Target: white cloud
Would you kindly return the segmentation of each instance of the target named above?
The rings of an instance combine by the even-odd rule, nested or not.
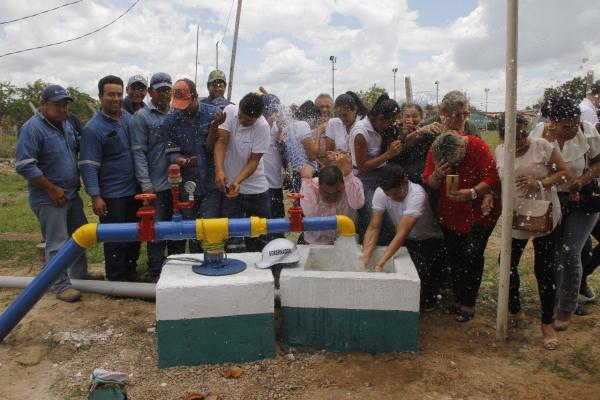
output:
[[[411,75],[415,94],[431,101],[435,100],[435,80],[440,82],[440,98],[448,89],[466,90],[475,105],[483,104],[484,88],[489,88],[489,110],[503,109],[506,7],[503,0],[481,0],[470,14],[436,27],[419,26],[419,10],[410,10],[407,1],[382,0],[376,3],[359,0],[318,0],[290,1],[254,0],[243,2],[233,100],[261,85],[276,93],[286,102],[301,102],[331,88],[331,66],[328,56],[336,55],[336,92],[365,89],[375,83],[393,91],[392,68],[398,67],[397,84],[399,98],[404,91],[404,75]],[[200,25],[198,80],[202,83],[215,63],[215,43],[221,39],[231,4],[230,0],[154,0],[140,2],[128,15],[102,32],[72,43],[0,59],[4,79],[20,85],[40,78],[46,81],[76,86],[95,96],[97,79],[110,72],[126,78],[135,73],[170,72],[174,78],[194,76],[196,24]],[[545,88],[600,66],[600,37],[594,33],[600,16],[600,0],[584,0],[558,1],[530,0],[520,3],[519,62],[519,103],[525,105],[538,99]],[[0,48],[5,52],[70,38],[97,28],[119,15],[131,3],[112,0],[85,1],[23,22],[0,26]],[[3,0],[0,5],[2,19],[14,18],[62,4],[61,0]],[[231,12],[225,43],[220,43],[219,66],[229,75],[229,57],[236,7]],[[352,17],[360,26],[332,26],[332,18],[337,15]],[[425,4],[413,2],[421,7],[435,7],[435,1]],[[204,84],[198,83],[201,95],[205,94]],[[580,70],[584,56],[589,59]]]

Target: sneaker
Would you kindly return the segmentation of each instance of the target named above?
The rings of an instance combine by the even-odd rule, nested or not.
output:
[[[77,290],[72,287],[67,287],[61,291],[56,294],[56,298],[62,301],[69,302],[74,302],[80,299],[81,295],[81,293]]]
[[[583,290],[583,291],[579,293],[579,298],[578,296],[579,303],[585,304],[593,302],[596,300],[596,295],[594,291],[591,286],[586,286]]]

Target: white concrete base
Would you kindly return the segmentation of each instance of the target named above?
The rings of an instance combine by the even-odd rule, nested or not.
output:
[[[242,362],[275,356],[274,295],[274,280],[270,269],[263,270],[254,268],[254,263],[260,259],[260,253],[239,253],[228,256],[247,263],[246,269],[239,274],[223,276],[208,276],[196,274],[192,270],[193,262],[170,260],[164,265],[156,290],[157,336],[159,363],[160,367],[230,362]],[[186,254],[181,257],[193,257],[202,260],[202,254]]]
[[[333,246],[322,245],[298,246],[301,256],[298,267],[282,269],[280,280],[282,307],[332,308],[345,309],[376,310],[419,311],[420,280],[413,262],[404,247],[399,250],[395,257],[385,264],[383,273],[372,272],[373,264],[386,248],[378,247],[371,258],[372,262],[367,271],[346,271],[344,265],[337,265]]]

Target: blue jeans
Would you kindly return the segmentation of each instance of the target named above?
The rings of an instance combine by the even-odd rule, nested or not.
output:
[[[258,194],[240,194],[236,197],[231,199],[225,196],[223,200],[223,214],[229,218],[247,218],[251,216],[255,216],[265,218],[269,218],[271,213],[271,199],[269,191]],[[228,252],[241,252],[246,251],[251,252],[262,251],[267,239],[264,236],[256,238],[232,238],[227,242]]]
[[[82,201],[78,194],[76,197],[68,202],[62,207],[56,207],[53,205],[40,205],[32,206],[32,209],[36,215],[41,226],[41,230],[46,243],[45,252],[46,262],[49,262],[57,253],[70,237],[75,230],[88,222],[84,214]],[[64,270],[50,288],[54,292],[59,292],[71,286],[70,278],[77,279],[82,279],[86,277],[87,273],[87,263],[85,254],[81,254],[68,268],[68,273]]]
[[[176,254],[180,254],[185,252],[185,241],[170,241],[157,241],[147,242],[148,268],[148,273],[152,276],[159,276],[161,272],[165,259],[165,249],[167,250],[169,255]],[[172,217],[172,208],[173,204],[172,199],[171,190],[165,190],[156,193],[157,198],[155,203],[156,211],[155,221],[170,221]]]
[[[560,238],[557,243],[557,258],[555,279],[556,281],[556,301],[558,309],[571,313],[576,310],[580,285],[582,277],[582,268],[581,252],[598,219],[598,213],[591,214],[587,214],[580,209],[576,209],[568,213],[563,212],[563,218],[558,229],[560,233]],[[565,204],[565,196],[561,195],[561,204]]]
[[[114,281],[124,281],[129,279],[132,275],[136,273],[137,262],[140,252],[140,242],[125,242],[121,243],[104,243],[105,270],[107,280]],[[99,217],[101,223],[139,222],[135,213],[141,204],[131,196],[115,198],[104,198],[108,212],[106,216]]]

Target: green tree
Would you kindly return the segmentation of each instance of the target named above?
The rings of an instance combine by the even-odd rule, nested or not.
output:
[[[384,93],[386,93],[385,89],[374,84],[372,87],[365,91],[362,90],[357,93],[358,96],[366,107],[370,110],[373,106],[378,98]]]
[[[544,96],[539,102],[540,106],[549,98],[556,95],[561,94],[566,94],[570,97],[572,97],[575,101],[580,102],[586,95],[586,83],[585,78],[581,77],[577,77],[565,82],[559,86],[546,88],[544,91]]]

